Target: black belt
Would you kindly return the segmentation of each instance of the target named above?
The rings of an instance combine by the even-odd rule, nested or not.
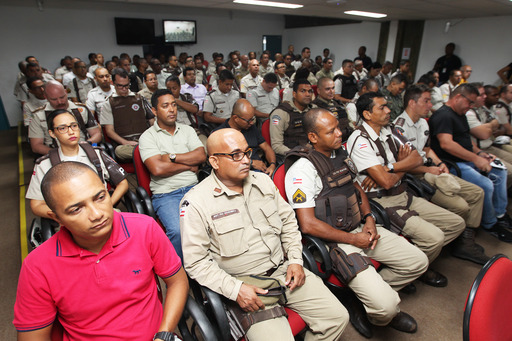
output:
[[[277,270],[278,266],[276,266],[268,270],[263,274],[268,277],[269,277]]]
[[[404,180],[399,186],[395,187],[392,188],[388,190],[384,190],[384,189],[372,192],[366,192],[366,194],[369,199],[374,198],[380,198],[386,196],[392,196],[400,194],[407,190],[407,184]]]

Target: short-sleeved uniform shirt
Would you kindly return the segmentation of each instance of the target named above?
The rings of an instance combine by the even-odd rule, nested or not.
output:
[[[48,154],[36,160],[36,162],[30,183],[25,198],[30,199],[44,201],[41,191],[41,182],[46,173],[51,169],[52,165]],[[114,160],[100,149],[95,148],[95,151],[100,161],[103,175],[103,181],[106,185],[109,181],[115,186],[127,177],[123,168],[118,165]],[[74,161],[86,164],[96,172],[97,170],[93,163],[89,159],[85,151],[80,147],[76,157],[65,157],[59,147],[58,152],[61,161]]]
[[[151,340],[160,326],[162,315],[162,303],[159,301],[154,273],[165,279],[174,275],[181,269],[180,259],[160,226],[150,217],[138,214],[114,212],[111,235],[98,255],[80,247],[74,242],[68,229],[64,227],[51,238],[29,254],[23,263],[18,284],[16,303],[14,307],[14,325],[18,331],[31,331],[40,329],[52,324],[57,316],[65,331],[63,340]]]
[[[249,73],[241,79],[241,83],[240,92],[245,94],[246,93],[250,90],[255,88],[260,84],[263,79],[260,75],[255,76],[257,77],[251,77],[253,76]]]
[[[191,113],[186,114],[188,113],[183,108],[178,105],[178,112],[176,121],[182,124],[189,125],[196,125],[197,123],[193,114]],[[184,94],[180,94],[180,100],[191,104],[197,107],[198,107],[198,105],[194,99],[191,94],[185,93]],[[189,119],[192,118],[193,122]],[[190,118],[189,117],[190,114]]]
[[[318,195],[323,189],[322,181],[314,165],[306,158],[300,158],[286,171],[285,182],[286,195],[290,204],[293,209],[304,208],[316,207],[315,201]]]
[[[95,88],[88,92],[87,98],[86,105],[88,109],[96,113],[96,116],[99,117],[101,112],[101,109],[108,97],[109,97],[114,93],[115,89],[113,85],[111,85],[109,90],[106,92],[102,90],[99,86]]]
[[[69,93],[68,94],[68,98],[76,98],[80,102],[86,102],[89,92],[96,87],[96,85],[92,78],[86,77],[83,81],[75,77],[73,81],[68,84]],[[76,79],[76,89],[75,86],[75,81]]]
[[[25,126],[29,126],[31,119],[32,121],[33,114],[49,102],[45,99],[39,99],[34,96],[30,94],[28,97],[27,101],[24,103],[23,108],[23,116],[24,124]]]
[[[139,146],[141,157],[143,162],[152,156],[169,154],[173,153],[178,154],[187,153],[203,146],[194,129],[190,126],[177,123],[174,133],[172,135],[167,131],[163,129],[155,122],[152,127],[148,128],[140,137],[139,142]],[[167,177],[160,177],[151,175],[150,188],[153,194],[158,194],[169,193],[180,188],[197,184],[198,180],[196,174],[191,171],[186,171]]]
[[[490,109],[488,109],[484,106],[485,107],[474,108],[470,109],[466,114],[467,122],[468,120],[469,128],[471,129],[475,128],[485,123],[488,123],[495,119],[496,119],[494,115]],[[476,142],[478,147],[482,149],[489,148],[493,143],[493,139],[489,138],[484,140],[476,139],[472,134],[471,136],[472,141]]]
[[[224,93],[217,89],[208,93],[204,99],[203,111],[212,113],[216,117],[226,119],[230,118],[232,113],[233,107],[236,102],[240,97],[240,93],[236,90],[232,90],[228,93]]]
[[[512,122],[512,105],[505,102],[501,99],[500,99],[497,104],[493,106],[493,109],[495,113],[497,119],[500,124],[511,124]]]
[[[46,112],[50,112],[56,110],[56,109],[51,106],[48,102],[43,108],[33,113],[33,117],[30,123],[29,128],[29,138],[44,138],[44,144],[48,146],[52,145],[53,141],[51,137],[48,132],[48,128],[46,118]],[[81,104],[76,104],[68,100],[68,110],[77,109],[80,113],[87,129],[93,129],[98,128],[98,124],[91,112],[87,108],[87,107]],[[80,141],[84,141],[88,138],[83,135],[80,130]]]
[[[255,109],[263,113],[269,114],[274,109],[278,106],[279,102],[279,91],[275,88],[270,92],[265,91],[260,83],[256,88],[248,91],[247,94],[247,99]]]
[[[459,115],[448,106],[444,105],[432,115],[429,120],[429,124],[431,132],[431,147],[440,159],[445,159],[456,162],[466,162],[466,161],[444,151],[441,147],[437,135],[444,133],[449,134],[453,136],[453,141],[459,144],[468,151],[473,151],[473,147],[469,130],[470,130],[468,122],[465,115]]]
[[[246,140],[249,147],[253,149],[251,160],[261,160],[258,154],[258,152],[260,149],[259,145],[265,142],[265,140],[262,135],[261,132],[255,125],[251,125],[248,129],[244,129],[240,131],[244,136]],[[232,128],[229,124],[229,118],[226,121],[213,130],[214,131],[225,128]]]
[[[267,74],[269,73],[273,73],[273,64],[272,66],[270,62],[267,65],[267,67],[265,67],[261,64],[260,63],[259,70],[259,76],[263,77]]]
[[[153,92],[151,91],[146,87],[144,88],[138,92],[139,95],[143,97],[151,104],[151,98],[153,94]]]
[[[426,161],[426,154],[423,149],[426,147],[429,147],[429,141],[430,133],[428,123],[425,119],[421,118],[415,123],[413,121],[405,110],[400,116],[398,116],[394,122],[396,128],[400,132],[411,142],[425,161]]]

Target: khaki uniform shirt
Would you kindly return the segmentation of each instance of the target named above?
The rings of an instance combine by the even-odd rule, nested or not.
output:
[[[44,107],[37,111],[33,113],[33,117],[30,123],[29,128],[29,132],[28,134],[29,138],[44,138],[44,144],[48,146],[52,146],[53,140],[49,134],[47,124],[45,111],[52,111],[57,110],[51,106],[48,102]],[[91,113],[84,105],[80,104],[76,104],[68,100],[68,110],[77,109],[81,114],[87,130],[94,129],[98,128],[98,124]],[[80,130],[80,141],[84,141],[88,138],[83,135]]]
[[[285,89],[290,87],[291,82],[290,78],[286,75],[284,77],[280,77],[280,76],[276,74],[278,77],[278,82],[276,88],[278,90]]]
[[[454,85],[451,84],[450,81],[447,81],[447,82],[440,86],[439,89],[440,89],[443,101],[443,103],[446,103],[448,101],[452,91],[458,86],[458,84]]]
[[[150,105],[151,103],[151,98],[153,94],[152,90],[151,92],[147,87],[138,92],[138,94],[145,98],[148,102]]]
[[[443,101],[443,97],[440,88],[435,86],[431,90],[431,100],[432,106],[431,111],[434,112],[440,108],[441,108],[444,103]]]
[[[66,66],[62,66],[58,68],[55,71],[54,76],[55,74],[55,79],[59,81],[62,81],[63,77],[63,75],[71,71],[72,70],[68,70]]]
[[[26,199],[45,201],[41,191],[41,183],[44,176],[52,167],[49,154],[37,159],[26,195]],[[102,150],[95,148],[95,151],[100,161],[103,177],[103,181],[105,185],[111,180],[116,185],[126,178],[126,174],[123,168],[118,165],[112,158],[105,154]],[[89,159],[83,148],[79,147],[79,151],[76,157],[68,157],[64,156],[59,147],[58,151],[61,162],[68,161],[74,161],[86,164],[96,172],[96,168],[92,162]]]
[[[509,105],[501,99],[500,99],[497,104],[493,106],[493,108],[495,115],[497,119],[500,124],[510,124],[512,119],[512,117],[509,116],[509,112],[512,112],[512,101]]]
[[[111,84],[109,92],[104,92],[99,86],[89,91],[87,98],[86,104],[87,108],[96,114],[96,117],[100,117],[101,109],[109,96],[110,97],[115,91],[115,87]]]
[[[74,80],[68,84],[69,93],[68,91],[68,98],[76,98],[80,102],[85,103],[88,97],[88,93],[95,87],[95,84],[91,78],[87,77],[86,79],[82,80],[75,78],[77,87],[75,89]]]
[[[28,127],[33,117],[33,114],[37,111],[43,106],[47,104],[49,102],[45,99],[38,99],[34,96],[31,93],[28,97],[27,101],[24,103],[23,108],[23,113],[24,125]]]
[[[233,276],[260,275],[284,262],[286,256],[290,264],[302,264],[302,249],[301,238],[294,212],[281,196],[271,179],[265,174],[251,171],[244,181],[242,194],[230,190],[217,178],[214,172],[185,195],[180,206],[180,221],[185,271],[201,284],[232,300],[237,298],[242,282]]]
[[[240,93],[236,90],[232,90],[226,94],[217,89],[208,93],[204,99],[203,108],[203,112],[210,112],[215,116],[220,118],[227,119],[231,117],[233,107],[236,102],[240,97]]]
[[[248,68],[245,68],[241,66],[239,67],[241,68],[235,69],[234,73],[237,83],[240,84],[242,78],[249,74],[249,72]]]
[[[488,123],[495,119],[496,119],[493,113],[488,109],[484,107],[480,107],[475,109],[470,109],[466,114],[466,116],[470,129],[477,127],[485,123]],[[493,145],[493,139],[489,138],[484,140],[478,140],[471,134],[471,139],[475,142],[480,149],[486,149]]]
[[[311,85],[317,85],[318,80],[312,72],[310,72],[307,78]],[[291,77],[290,79],[292,84],[293,82],[294,84],[296,72]]]
[[[255,109],[263,113],[270,114],[275,107],[279,104],[279,92],[275,87],[270,93],[265,91],[260,83],[256,88],[248,91],[247,94],[247,99]]]
[[[330,70],[326,72],[323,68],[321,70],[317,72],[316,77],[318,80],[325,77],[332,79],[334,78],[334,72],[331,70]]]
[[[263,77],[267,74],[269,73],[273,73],[274,70],[273,67],[270,62],[267,65],[267,67],[264,67],[264,66],[260,64],[259,69],[259,76]]]
[[[240,92],[244,94],[245,94],[250,90],[255,88],[261,83],[263,79],[262,77],[258,75],[257,75],[254,79],[250,73],[241,79],[241,87]]]
[[[194,129],[190,126],[177,123],[174,133],[172,135],[167,131],[159,127],[156,121],[152,127],[148,128],[139,138],[139,146],[141,157],[143,162],[152,156],[169,154],[173,153],[178,154],[188,153],[200,147],[203,148],[203,145],[199,139]],[[167,177],[160,177],[151,175],[150,188],[153,194],[158,194],[169,193],[186,186],[194,185],[198,182],[197,175],[191,171],[186,171]]]
[[[189,125],[189,126],[193,124],[194,126],[198,123],[195,121],[195,117],[194,114],[190,114],[194,122],[191,122],[187,113],[183,108],[178,105],[178,112],[176,121],[180,123],[185,125]],[[191,94],[185,93],[184,94],[180,94],[180,100],[187,102],[196,106],[197,107],[199,107],[195,100],[194,99]]]
[[[408,114],[404,111],[400,116],[398,116],[394,122],[395,126],[413,145],[416,148],[423,159],[426,163],[426,154],[424,150],[425,147],[429,147],[429,137],[430,135],[428,123],[424,118],[420,118],[415,124]]]
[[[161,72],[161,73],[157,75],[156,75],[158,83],[158,89],[167,89],[165,82],[168,77],[171,76],[172,76],[172,74],[162,71]]]

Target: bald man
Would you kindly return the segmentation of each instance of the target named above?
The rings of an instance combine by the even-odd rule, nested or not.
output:
[[[276,157],[274,152],[270,145],[265,140],[262,135],[260,130],[255,126],[256,120],[255,109],[247,99],[239,99],[234,105],[231,117],[214,130],[217,130],[227,128],[232,128],[241,132],[245,138],[248,145],[253,151],[251,158],[251,169],[263,172],[269,175],[273,173],[276,167]],[[259,154],[259,150],[263,151],[266,163],[262,160]]]
[[[268,292],[241,280],[239,276],[258,275],[277,279],[286,286],[286,306],[299,313],[310,329],[306,333],[305,340],[338,340],[348,323],[348,312],[327,289],[319,278],[302,267],[302,250],[301,237],[293,211],[283,198],[267,175],[250,171],[251,150],[241,132],[229,128],[212,132],[207,142],[209,161],[213,168],[212,174],[187,193],[181,203],[180,218],[185,269],[191,278],[237,304],[240,308],[257,316],[265,316],[264,310],[273,310],[280,317],[263,320],[249,327],[246,338],[250,340],[267,340],[270,330],[275,340],[294,340],[290,327],[285,316],[280,316],[278,305],[265,306],[258,295]]]

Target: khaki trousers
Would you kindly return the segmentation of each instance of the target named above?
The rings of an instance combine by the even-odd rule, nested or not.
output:
[[[133,157],[133,152],[135,148],[135,146],[129,145],[120,145],[115,148],[115,153],[118,160],[118,162],[122,163],[127,162],[131,162]]]
[[[401,217],[410,210],[416,211],[419,215],[410,217],[406,222],[402,234],[410,239],[419,249],[425,253],[431,263],[437,258],[443,246],[451,242],[461,234],[465,227],[465,222],[461,217],[421,198],[413,196],[411,204],[408,210],[398,209],[397,212]],[[401,194],[373,199],[385,208],[397,206],[406,206],[408,195],[406,191]]]
[[[349,316],[347,311],[335,296],[330,292],[321,279],[306,269],[304,269],[306,277],[305,284],[301,287],[286,291],[288,302],[286,306],[298,313],[306,323],[309,328],[305,335],[304,341],[322,340],[329,341],[334,341],[339,340],[349,320]],[[252,325],[247,333],[246,338],[249,341],[267,341],[271,340],[288,341],[294,341],[291,329],[285,316],[268,320]],[[277,269],[270,277],[279,278],[283,282],[285,282],[288,263],[286,262]],[[266,308],[272,308],[272,306]]]
[[[405,239],[389,231],[380,225],[377,225],[377,231],[380,236],[375,249],[361,249],[349,244],[337,244],[347,254],[358,253],[383,263],[385,267],[378,273],[372,265],[360,273],[347,285],[354,291],[365,307],[369,319],[371,323],[382,326],[387,325],[400,310],[398,306],[400,301],[397,291],[413,281],[426,271],[429,263],[424,253]],[[350,233],[357,233],[362,232],[362,225]]]

